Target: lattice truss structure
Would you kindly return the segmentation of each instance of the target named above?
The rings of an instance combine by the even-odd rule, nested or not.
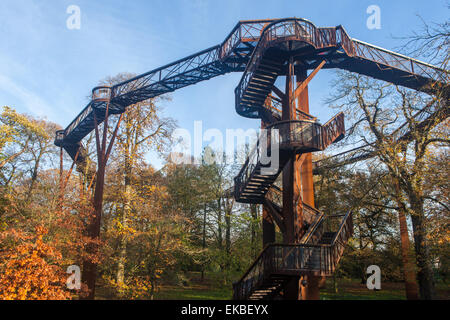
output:
[[[87,105],[64,130],[58,132],[55,141],[56,145],[64,147],[73,158],[82,139],[94,129],[93,115],[96,111],[99,125],[104,119],[106,104],[110,103],[109,114],[123,113],[127,106],[221,75],[231,72],[241,72],[256,67],[250,60],[256,61],[258,57],[252,55],[256,46],[262,45],[270,39],[300,36],[311,48],[310,54],[304,60],[308,69],[314,69],[321,61],[326,60],[324,68],[337,68],[352,71],[413,89],[428,92],[432,89],[427,86],[432,81],[445,81],[447,72],[428,64],[405,56],[349,37],[343,26],[321,28],[304,19],[293,19],[240,21],[222,43],[118,84],[110,88],[94,88],[91,101]],[[252,72],[246,72],[236,91],[242,90]],[[272,23],[271,31],[266,33],[266,37],[260,41],[261,32]],[[281,74],[286,71],[280,70]]]

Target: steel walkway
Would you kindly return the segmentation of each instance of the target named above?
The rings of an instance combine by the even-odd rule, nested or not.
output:
[[[73,157],[81,146],[80,141],[91,132],[95,126],[94,112],[98,125],[104,120],[106,106],[109,102],[109,114],[121,114],[132,104],[176,90],[230,72],[241,72],[254,67],[250,61],[255,47],[265,43],[259,39],[265,29],[271,30],[264,33],[265,39],[275,37],[285,38],[287,34],[296,36],[296,43],[300,46],[308,46],[309,52],[305,52],[304,60],[307,68],[312,69],[325,59],[324,68],[338,68],[356,72],[413,89],[430,93],[432,89],[430,83],[444,81],[446,72],[429,64],[350,38],[342,26],[321,28],[304,19],[299,18],[240,21],[221,44],[215,46],[143,74],[109,88],[99,87],[93,89],[91,101],[67,127],[56,134],[55,144],[64,148]],[[274,71],[281,76],[286,71],[275,66]],[[245,116],[258,117],[256,113],[242,112]],[[245,83],[244,77],[236,91]],[[241,107],[237,105],[237,109],[240,114]],[[81,157],[76,162],[81,162],[83,158]]]

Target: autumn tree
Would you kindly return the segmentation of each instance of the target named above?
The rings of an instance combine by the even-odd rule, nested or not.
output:
[[[144,161],[148,151],[153,150],[161,153],[170,140],[171,133],[175,125],[174,119],[163,117],[160,105],[162,101],[168,99],[164,97],[157,97],[159,98],[150,99],[128,106],[123,116],[122,124],[118,131],[116,141],[115,152],[112,156],[112,161],[117,163],[118,172],[123,178],[122,187],[116,195],[117,199],[120,203],[116,208],[117,217],[115,226],[119,239],[117,270],[116,280],[119,286],[124,284],[125,274],[125,266],[127,254],[127,244],[129,235],[129,220],[135,218],[131,213],[136,211],[136,204],[140,201],[139,192],[133,182],[134,172]],[[132,74],[123,73],[116,76],[108,78],[100,84],[104,85],[113,85],[132,78]]]
[[[418,271],[417,275],[422,299],[431,299],[433,295],[433,277],[430,258],[426,241],[427,228],[424,207],[426,199],[424,192],[425,170],[427,162],[427,154],[433,144],[440,143],[447,143],[446,139],[441,137],[438,124],[445,118],[447,100],[445,96],[439,93],[433,96],[429,97],[355,74],[340,72],[335,86],[337,92],[332,101],[342,103],[342,107],[351,118],[352,125],[349,131],[353,133],[353,137],[358,136],[366,144],[372,143],[377,153],[377,158],[387,169],[392,179],[393,186],[398,186],[395,199],[400,213],[407,212],[411,218],[414,234],[414,241]],[[415,114],[420,111],[430,120],[422,122],[417,119]],[[403,122],[403,134],[399,134],[394,130]],[[407,241],[407,236],[402,238]]]
[[[60,264],[62,257],[60,252],[43,240],[48,231],[42,227],[37,227],[34,234],[28,234],[21,231],[13,230],[9,232],[2,232],[0,238],[2,243],[0,253],[0,299],[9,300],[63,300],[71,298],[71,294],[65,287],[65,283],[67,276],[63,271]]]
[[[42,125],[44,123],[34,119],[29,116],[17,113],[14,109],[5,106],[0,116],[0,177],[2,180],[2,185],[5,186],[9,185],[13,179],[17,177],[16,172],[18,164],[17,163],[21,156],[22,156],[29,152],[38,151],[40,150],[33,150],[33,144],[37,141],[42,141],[48,138],[48,133]]]

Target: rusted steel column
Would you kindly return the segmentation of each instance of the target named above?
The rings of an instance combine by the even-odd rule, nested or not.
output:
[[[283,186],[283,215],[286,231],[283,235],[283,242],[289,244],[298,243],[301,237],[302,219],[301,196],[299,188],[300,183],[298,174],[296,174],[296,155],[292,153],[290,154],[280,154],[280,156],[289,157],[289,158],[282,172]],[[291,57],[288,66],[288,72],[286,78],[285,98],[282,105],[282,120],[294,120],[296,116],[295,107],[293,100],[292,80],[294,73],[294,64]]]
[[[314,199],[314,191],[312,167],[312,154],[310,153],[305,154],[305,158],[300,167],[298,167],[296,173],[300,175],[300,180],[302,192],[301,193],[303,202],[315,208]],[[301,282],[301,299],[306,300],[319,300],[319,285],[324,279],[320,277],[309,274],[302,277]],[[297,108],[305,113],[309,114],[309,103],[308,86],[306,86],[299,94],[297,98]],[[298,85],[307,78],[307,70],[301,70],[297,75],[297,85]]]
[[[263,212],[262,217],[262,223],[263,243],[263,247],[270,243],[274,243],[275,241],[275,225],[273,220],[270,214],[269,208],[264,204],[262,204],[262,208]],[[267,124],[264,120],[261,120],[261,129],[262,129],[266,128]]]
[[[59,187],[58,206],[58,210],[61,214],[63,207],[64,196],[63,185],[63,149],[64,148],[60,147],[60,160],[59,179]]]
[[[293,199],[292,178],[293,174],[292,163],[290,159],[286,164],[284,169],[282,173],[283,197],[282,199],[283,203],[283,207],[282,211],[284,219],[286,232],[282,234],[284,243],[293,243],[294,239],[293,231],[292,216],[292,210],[293,212],[292,203]],[[282,103],[282,120],[288,120],[292,119],[292,111],[290,107],[292,87],[292,74],[293,76],[292,67],[293,69],[292,57],[288,65],[288,72],[286,76],[285,91],[285,98]]]
[[[262,204],[263,212],[262,216],[263,220],[262,224],[263,240],[263,247],[264,247],[268,244],[276,242],[275,241],[275,225],[273,220],[270,215],[269,210],[266,206],[267,205]]]
[[[324,277],[316,276],[315,276],[311,274],[306,274],[308,275],[303,276],[301,280],[301,299],[304,300],[319,300],[320,296],[319,286],[321,282],[322,282]]]
[[[83,262],[82,282],[87,286],[88,292],[85,296],[79,297],[82,299],[87,299],[91,300],[95,298],[95,285],[97,273],[97,264],[92,262],[92,257],[98,254],[98,243],[100,236],[100,225],[102,212],[103,198],[104,181],[106,165],[105,161],[105,142],[106,138],[104,134],[103,139],[103,143],[100,143],[99,131],[96,117],[94,112],[95,131],[97,150],[97,171],[93,203],[93,215],[91,218],[87,231],[89,237],[92,242],[88,244],[87,249],[88,257]],[[107,122],[105,118],[104,126],[104,130],[107,130]],[[108,117],[108,106],[105,114],[106,118]]]
[[[93,202],[93,216],[87,229],[88,235],[92,242],[88,245],[87,250],[88,256],[83,262],[82,282],[86,285],[89,291],[85,296],[81,297],[81,299],[95,299],[95,285],[97,274],[97,264],[92,262],[92,258],[97,256],[99,252],[100,231],[103,203],[103,199],[105,175],[107,161],[113,145],[123,114],[122,114],[117,122],[116,127],[112,135],[109,145],[107,145],[107,138],[109,111],[109,102],[106,107],[102,141],[100,141],[98,126],[98,124],[94,113],[94,117],[97,151],[97,159],[98,163]]]
[[[282,210],[285,226],[285,231],[283,234],[283,239],[284,243],[289,244],[297,243],[300,241],[302,226],[302,217],[301,196],[299,187],[300,185],[297,162],[297,158],[295,153],[281,155],[289,158],[282,172],[283,190],[283,210]],[[286,76],[285,93],[285,98],[282,105],[282,120],[296,120],[296,114],[293,91],[294,62],[291,56],[288,65],[288,71]],[[300,276],[292,277],[283,290],[283,297],[287,300],[298,300],[300,297]]]
[[[313,154],[309,153],[305,155],[305,159],[301,167],[301,178],[302,194],[303,202],[314,208],[314,188],[313,184],[312,161],[312,155]],[[305,113],[309,114],[309,104],[308,85],[299,93],[297,100],[297,108]],[[297,84],[299,84],[307,78],[307,74],[306,70],[301,70],[297,75]]]

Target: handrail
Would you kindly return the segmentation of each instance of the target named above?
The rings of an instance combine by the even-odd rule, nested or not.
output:
[[[335,235],[331,245],[333,245],[335,244],[338,237],[341,233],[346,223],[349,216],[352,215],[352,210],[351,210],[347,212],[342,220],[342,221],[338,230]]]
[[[240,282],[242,282],[244,279],[250,272],[257,263],[262,257],[263,255],[268,249],[269,248],[276,245],[275,243],[269,243],[264,247],[257,257],[244,274],[237,283]]]
[[[324,217],[324,213],[320,213],[320,215],[317,220],[312,229],[308,234],[304,240],[303,243],[305,244],[309,241],[311,237],[316,231],[320,225],[321,224],[323,223]]]
[[[260,48],[264,46],[268,42],[278,39],[277,35],[274,36],[274,39],[269,40],[266,36],[273,29],[271,28],[276,28],[284,23],[289,22],[293,22],[295,26],[299,25],[300,27],[299,21],[310,25],[312,29],[317,30],[317,27],[312,23],[305,19],[299,18],[286,18],[274,21],[268,24],[261,33],[257,44],[250,56],[249,60],[239,83],[235,89],[235,95],[237,100],[248,88],[249,80],[259,65]],[[315,35],[318,33],[314,30],[313,34]],[[298,33],[296,29],[294,33]]]
[[[265,42],[261,41],[269,30],[275,25],[289,21],[303,21],[307,23],[309,23],[315,27],[313,24],[305,19],[297,18],[286,18],[284,19],[275,20],[265,27],[260,36],[259,40],[250,57],[249,62],[246,67],[243,73],[244,76],[247,72],[248,72],[250,68],[254,68],[254,63],[251,63],[254,58],[256,55],[260,46]],[[244,77],[242,77],[238,85],[239,88],[244,79]]]
[[[353,211],[349,210],[346,214],[340,214],[321,217],[321,224],[327,218],[332,218],[343,217],[338,230],[333,240],[330,244],[311,243],[291,244],[285,244],[271,243],[265,246],[256,259],[237,282],[232,283],[236,293],[240,293],[246,295],[251,294],[252,288],[270,274],[274,272],[280,271],[280,265],[276,263],[275,266],[273,260],[278,256],[277,251],[270,253],[272,249],[276,250],[280,248],[297,248],[294,254],[302,254],[298,258],[301,264],[294,263],[294,267],[306,267],[313,255],[319,254],[319,258],[324,254],[325,260],[319,259],[318,271],[326,274],[331,272],[335,269],[336,265],[340,258],[344,249],[344,243],[351,236],[352,230],[352,222],[350,218]],[[251,287],[246,287],[245,283],[252,279],[257,283],[250,282]],[[294,270],[282,262],[282,269],[287,267],[287,270]],[[260,265],[263,269],[258,272],[255,268]],[[253,277],[248,278],[254,270],[257,272]],[[348,230],[343,232],[346,225]],[[320,249],[318,253],[314,250]],[[242,289],[246,292],[241,292]],[[303,247],[306,251],[302,250]]]
[[[283,120],[275,122],[271,124],[264,128],[266,129],[270,129],[276,126],[281,125],[287,123],[308,123],[319,124],[319,125],[321,124],[313,120],[307,120],[309,119],[300,120],[295,119],[291,120]]]
[[[341,111],[324,125],[312,120],[284,120],[275,122],[267,126],[265,130],[279,130],[278,140],[278,144],[279,149],[284,150],[293,148],[300,152],[309,152],[322,150],[337,139],[344,134],[345,130],[344,125],[344,115]],[[261,156],[260,143],[261,134],[255,144],[239,172],[235,178],[235,191],[236,199],[238,199],[241,191],[252,176],[253,172],[258,165]],[[282,169],[283,164],[280,163],[279,169]],[[279,170],[272,175],[278,174],[281,171]]]
[[[360,46],[372,49],[378,54],[381,52],[385,53],[392,57],[403,59],[409,62],[408,68],[403,64],[399,63],[396,67],[397,69],[409,72],[416,74],[416,71],[413,66],[415,64],[420,67],[420,69],[423,73],[432,78],[437,75],[440,79],[434,79],[440,81],[444,79],[442,75],[448,74],[448,71],[443,69],[410,57],[373,45],[357,39],[353,38],[352,41],[355,47],[355,55],[363,57],[363,58],[377,62],[381,62],[379,60],[375,60],[373,57],[369,58],[367,56],[357,52]],[[430,70],[427,71],[426,72],[425,68]]]
[[[117,96],[116,91],[120,89],[120,87],[122,87],[134,81],[139,80],[146,76],[160,72],[168,68],[176,65],[187,60],[194,58],[200,55],[220,49],[220,45],[216,45],[209,48],[200,51],[183,58],[179,59],[175,61],[149,71],[139,75],[123,81],[113,86],[112,87],[112,97],[116,97]]]
[[[344,115],[344,111],[343,113],[342,111],[338,113],[330,119],[325,123],[321,126],[325,127],[329,125],[332,121],[336,121],[334,120],[339,117]]]

